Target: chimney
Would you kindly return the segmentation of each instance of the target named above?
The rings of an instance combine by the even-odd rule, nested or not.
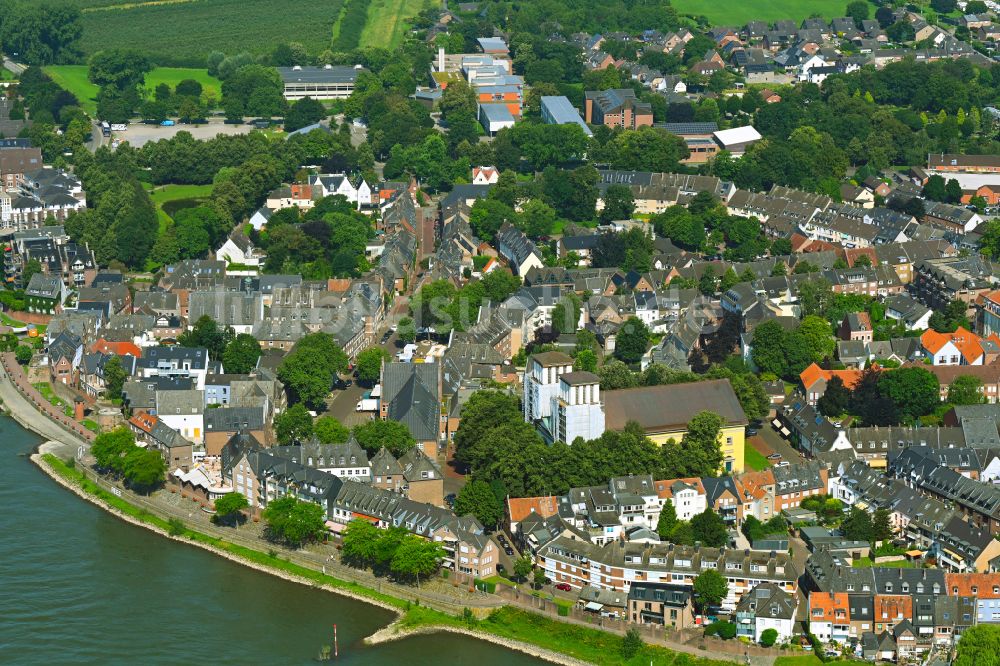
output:
[[[438,72],[445,72],[445,50],[443,47],[439,47],[438,52]]]
[[[77,398],[74,402],[74,419],[79,422],[84,419],[84,404],[81,399]]]

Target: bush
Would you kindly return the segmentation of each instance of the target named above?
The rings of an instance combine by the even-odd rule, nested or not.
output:
[[[709,636],[716,635],[723,639],[728,640],[734,638],[736,635],[737,629],[736,625],[730,622],[722,621],[718,621],[705,626],[705,636]]]
[[[172,536],[179,536],[185,533],[186,527],[184,522],[177,518],[170,518],[168,522],[168,534]]]
[[[621,652],[624,659],[628,660],[635,656],[643,648],[644,644],[638,629],[632,626],[627,632],[622,641]]]
[[[760,644],[765,647],[771,647],[776,643],[778,636],[777,630],[770,628],[761,633]]]
[[[566,617],[569,615],[569,607],[561,605],[557,606],[557,613],[559,616]]]

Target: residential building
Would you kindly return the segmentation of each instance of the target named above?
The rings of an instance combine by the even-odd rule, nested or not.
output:
[[[600,378],[594,374],[583,370],[559,374],[559,394],[552,397],[551,413],[552,437],[555,441],[561,441],[572,444],[579,436],[585,440],[596,439],[605,432],[605,419],[600,397]]]
[[[442,389],[439,363],[394,363],[383,363],[381,380],[382,394],[380,401],[380,415],[383,420],[392,420],[406,424],[418,445],[427,456],[437,457],[439,443],[442,439],[446,421],[442,411]]]
[[[694,626],[694,620],[692,604],[693,594],[691,589],[685,586],[666,583],[644,583],[636,582],[631,585],[628,592],[626,617],[634,624],[649,624],[680,629],[684,629]]]
[[[536,564],[545,571],[547,577],[557,583],[566,583],[576,590],[588,585],[596,588],[629,591],[634,584],[665,583],[687,587],[693,586],[694,580],[701,571],[714,569],[727,578],[729,585],[727,597],[722,602],[722,608],[732,610],[745,594],[761,583],[772,582],[791,595],[797,591],[798,572],[787,553],[719,549],[700,546],[686,546],[667,544],[621,543],[617,541],[601,546],[585,541],[559,536],[541,548],[536,555]]]
[[[760,583],[744,595],[736,607],[736,615],[737,635],[746,637],[755,643],[760,642],[763,632],[773,628],[778,634],[777,642],[789,641],[795,632],[795,622],[798,603],[796,596],[788,593],[781,586],[774,583]]]
[[[587,124],[604,125],[626,129],[635,129],[639,127],[653,125],[653,115],[651,107],[648,103],[639,101],[632,89],[612,89],[601,91],[585,91],[585,119]]]
[[[541,253],[536,246],[525,234],[508,222],[505,222],[498,231],[496,238],[496,245],[499,255],[506,260],[514,274],[523,278],[532,267],[540,269],[544,267]]]

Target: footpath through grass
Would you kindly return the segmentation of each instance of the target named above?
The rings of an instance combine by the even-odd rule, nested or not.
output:
[[[191,529],[178,520],[166,520],[107,491],[85,476],[80,470],[51,454],[44,454],[43,459],[58,475],[85,492],[126,515],[175,535],[231,553],[245,560],[294,575],[321,585],[343,590],[390,605],[404,612],[398,624],[405,629],[438,626],[477,630],[503,638],[530,644],[592,663],[613,666],[636,666],[648,664],[667,666],[731,666],[732,662],[699,658],[648,644],[629,660],[621,655],[622,637],[593,628],[562,622],[537,614],[511,607],[502,607],[495,610],[484,620],[465,619],[387,595],[358,584],[340,580],[274,555],[238,545]]]

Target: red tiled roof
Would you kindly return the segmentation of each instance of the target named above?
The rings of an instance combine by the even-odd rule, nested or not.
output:
[[[511,522],[519,522],[533,513],[537,514],[544,518],[546,518],[556,514],[558,510],[557,505],[557,498],[554,496],[544,496],[542,497],[516,498],[508,498],[507,502],[508,506],[508,512]]]

